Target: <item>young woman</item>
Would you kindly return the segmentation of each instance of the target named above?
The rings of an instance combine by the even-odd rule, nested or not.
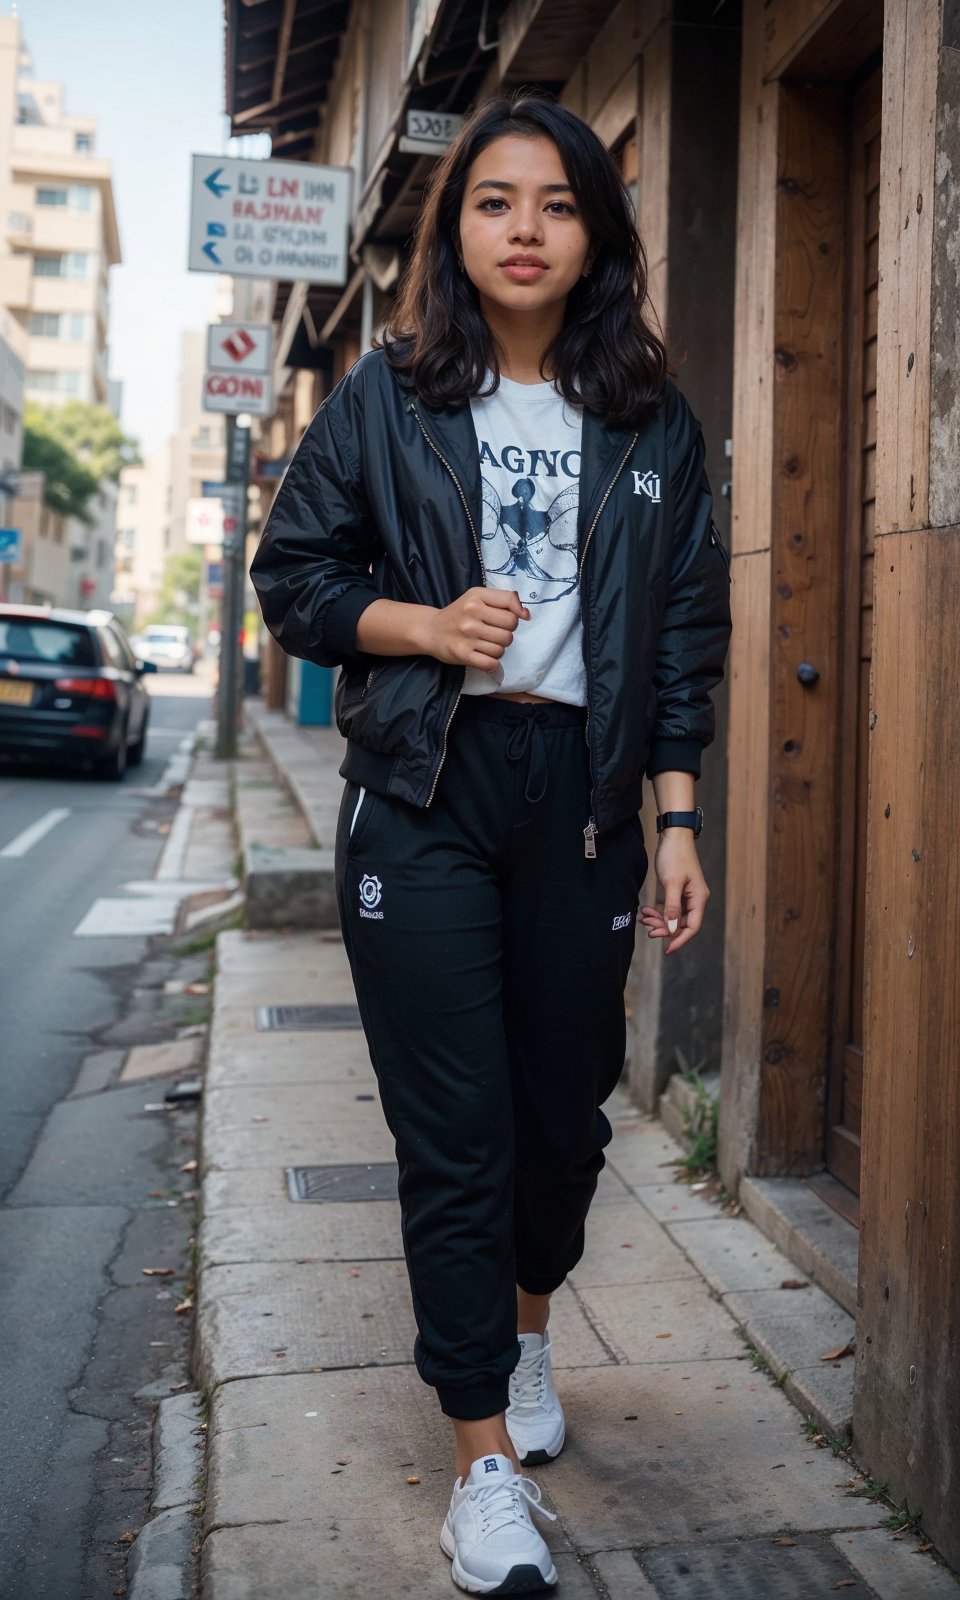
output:
[[[644,929],[672,956],[699,932],[709,893],[697,858],[694,784],[715,723],[710,693],[721,678],[730,629],[728,562],[714,523],[700,427],[668,375],[664,348],[644,319],[645,258],[614,161],[587,125],[546,98],[526,95],[480,106],[433,173],[400,296],[380,348],[362,358],[322,406],[295,454],[251,569],[267,625],[289,653],[341,669],[334,704],[346,745],[335,863],[342,930],[386,1118],[396,1142],[404,1246],[418,1331],[414,1361],[456,1429],[457,1476],[440,1541],[459,1587],[475,1593],[518,1593],[552,1587],[557,1572],[529,1513],[540,1492],[520,1467],[556,1457],[564,1441],[564,1416],[551,1378],[550,1297],[583,1253],[584,1224],[612,1130],[600,1107],[618,1081],[625,1055],[624,993],[648,861],[639,816],[644,774],[652,781],[659,810],[655,864],[665,903],[641,908]]]

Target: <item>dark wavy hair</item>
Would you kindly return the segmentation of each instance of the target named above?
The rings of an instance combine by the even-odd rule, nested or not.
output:
[[[616,426],[639,425],[662,395],[667,376],[672,374],[664,344],[646,320],[647,264],[628,194],[612,156],[594,131],[580,118],[544,95],[522,91],[480,104],[431,174],[415,231],[412,253],[403,274],[398,295],[379,342],[392,369],[408,376],[425,404],[436,409],[496,390],[500,376],[494,337],[480,310],[478,291],[460,267],[455,245],[467,175],[474,161],[491,142],[505,135],[548,138],[555,144],[596,253],[589,277],[581,278],[568,295],[564,325],[542,359],[541,376],[548,365],[565,400],[594,410]],[[494,374],[492,387],[483,388],[489,370]]]

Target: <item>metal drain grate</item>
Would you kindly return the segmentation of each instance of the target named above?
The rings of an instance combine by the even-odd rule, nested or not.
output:
[[[358,1007],[352,1004],[262,1006],[255,1009],[256,1028],[260,1031],[321,1031],[358,1029],[362,1026]]]
[[[822,1600],[822,1596],[836,1588],[838,1582],[857,1578],[848,1565],[832,1547],[815,1535],[796,1534],[794,1546],[774,1546],[769,1539],[700,1546],[685,1546],[643,1551],[639,1558],[644,1572],[651,1579],[661,1600],[698,1600],[705,1595],[722,1595],[725,1600],[753,1600],[757,1595],[776,1596],[778,1600]],[[871,1592],[862,1579],[842,1590],[850,1600],[868,1600]]]
[[[397,1199],[398,1171],[397,1163],[377,1163],[375,1164],[293,1167],[285,1169],[290,1200],[301,1202],[349,1202]]]

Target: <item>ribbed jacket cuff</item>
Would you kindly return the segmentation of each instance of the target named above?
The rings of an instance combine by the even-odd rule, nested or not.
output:
[[[356,647],[356,629],[358,621],[363,612],[372,602],[381,597],[375,588],[364,586],[356,586],[348,590],[329,605],[323,619],[323,644],[326,651],[331,654],[354,657],[364,654]]]
[[[646,776],[651,779],[658,773],[675,770],[690,772],[698,779],[701,773],[702,742],[694,738],[660,737],[653,739],[646,769]]]

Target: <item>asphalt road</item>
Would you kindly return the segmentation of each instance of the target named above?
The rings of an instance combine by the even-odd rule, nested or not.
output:
[[[149,1482],[149,1408],[131,1398],[135,1389],[156,1376],[159,1358],[147,1335],[163,1312],[164,1360],[178,1342],[168,1331],[170,1291],[145,1285],[141,1264],[158,1255],[171,1260],[190,1228],[189,1207],[145,1198],[172,1186],[193,1114],[149,1115],[143,1105],[156,1091],[122,1084],[102,1093],[72,1092],[83,1062],[111,1045],[116,1066],[123,1043],[152,1042],[163,976],[176,968],[143,936],[78,937],[74,932],[97,900],[124,896],[124,885],[152,878],[177,804],[166,791],[199,720],[209,715],[209,675],[181,679],[162,674],[149,680],[153,704],[146,759],[117,785],[58,769],[0,768],[0,1279],[5,1287],[0,1303],[0,1594],[22,1600],[94,1600],[113,1592],[111,1546],[135,1520]]]

